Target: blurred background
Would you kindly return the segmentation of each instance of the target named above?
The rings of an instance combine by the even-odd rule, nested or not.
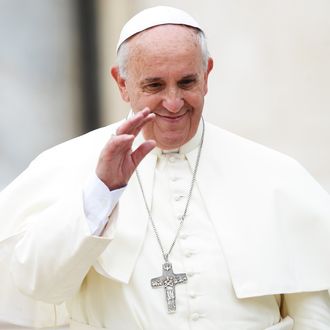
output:
[[[215,61],[204,113],[206,119],[224,128],[290,155],[300,161],[326,189],[330,190],[330,0],[182,0],[178,1],[124,0],[0,0],[0,190],[4,187],[26,167],[42,150],[98,127],[106,125],[125,116],[128,108],[120,99],[119,94],[109,74],[109,68],[115,63],[115,47],[121,27],[136,12],[146,7],[160,4],[177,6],[191,13],[203,26],[208,38],[210,52]]]
[[[123,0],[0,0],[0,191],[12,180],[42,151],[66,140],[123,118],[129,107],[121,101],[116,87],[109,74],[109,69],[115,62],[115,48],[120,31],[124,23],[139,10],[156,5],[172,5],[188,11],[201,23],[208,38],[210,52],[215,61],[204,113],[206,119],[224,128],[285,153],[299,160],[330,193],[330,0],[183,0],[177,1]],[[14,305],[20,310],[20,319],[34,320],[42,317],[39,307],[14,291],[7,309],[12,311]],[[8,323],[17,323],[18,315],[10,315],[1,310],[0,329],[15,329]]]

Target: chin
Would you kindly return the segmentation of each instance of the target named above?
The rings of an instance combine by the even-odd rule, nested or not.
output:
[[[188,140],[186,137],[179,136],[175,137],[171,136],[171,137],[160,139],[162,140],[156,141],[159,146],[159,148],[166,150],[175,149],[180,147],[185,144]]]

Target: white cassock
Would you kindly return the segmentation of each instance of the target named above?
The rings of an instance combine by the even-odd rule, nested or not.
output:
[[[1,227],[0,255],[7,266],[4,277],[11,271],[13,283],[26,294],[52,305],[66,301],[72,329],[114,329],[118,330],[143,329],[224,329],[229,330],[294,329],[299,330],[330,329],[330,301],[327,291],[330,286],[330,198],[302,167],[288,157],[206,123],[205,138],[197,178],[186,220],[170,258],[175,273],[187,273],[188,282],[176,286],[177,313],[168,315],[164,288],[152,289],[150,279],[161,275],[163,259],[148,217],[136,176],[132,177],[110,217],[109,224],[100,237],[91,235],[83,210],[82,191],[86,181],[95,168],[100,151],[118,124],[114,124],[70,141],[45,152],[32,163],[29,169],[1,194],[0,203]],[[191,170],[195,164],[201,132],[200,127],[196,136],[176,153],[163,154],[158,150],[152,151],[140,164],[139,171],[144,189],[164,246],[169,247],[176,233],[179,217],[183,212],[191,180]],[[62,309],[58,317],[66,316]],[[55,317],[50,312],[49,319]]]

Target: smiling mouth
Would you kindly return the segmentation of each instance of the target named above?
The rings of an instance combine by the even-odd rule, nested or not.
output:
[[[167,116],[155,113],[156,115],[157,116],[162,118],[165,119],[173,121],[178,120],[184,117],[187,113],[186,111],[185,113],[184,113],[180,115]]]

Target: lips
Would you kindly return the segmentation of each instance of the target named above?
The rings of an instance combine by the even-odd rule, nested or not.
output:
[[[180,115],[175,115],[169,116],[163,115],[156,113],[155,112],[156,116],[163,118],[161,119],[164,119],[172,121],[178,120],[184,117],[187,113],[186,111],[185,113],[184,113]]]

